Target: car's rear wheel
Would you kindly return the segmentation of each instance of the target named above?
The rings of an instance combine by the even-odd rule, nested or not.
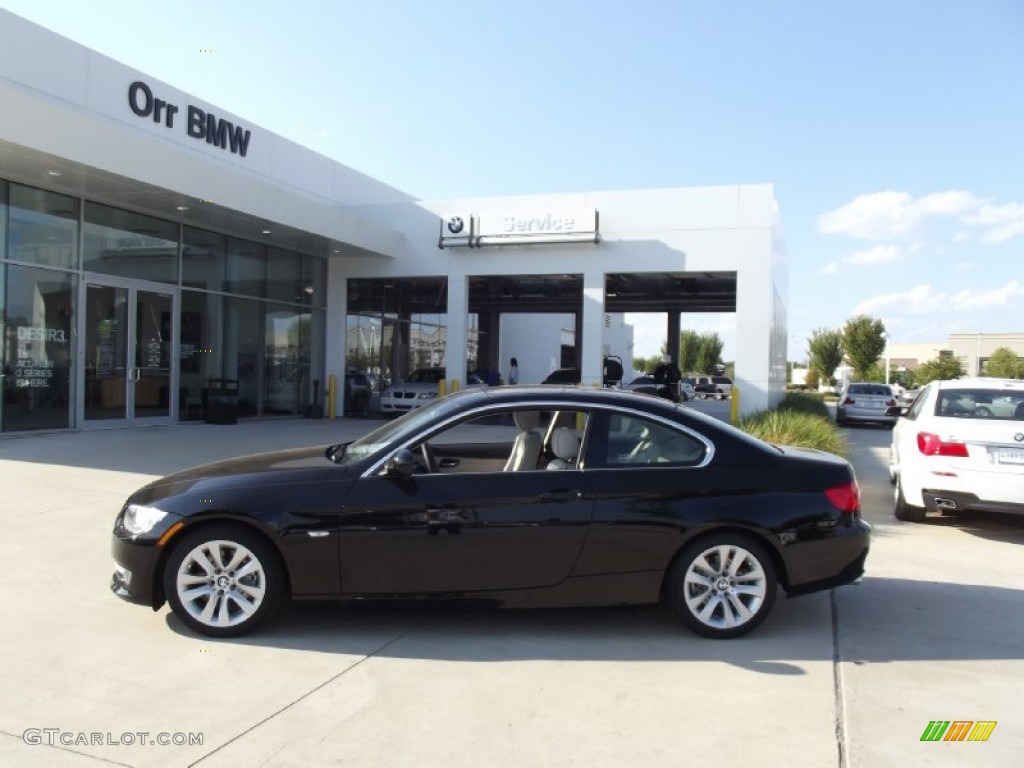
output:
[[[697,398],[702,400],[707,398],[707,393],[702,391],[701,392],[697,392]]]
[[[202,528],[182,538],[169,557],[164,574],[165,593],[175,615],[195,632],[214,637],[233,637],[247,633],[274,613],[283,592],[283,571],[276,553],[258,534],[236,525],[216,525]]]
[[[741,636],[755,629],[768,615],[777,593],[777,580],[774,563],[763,545],[743,535],[723,534],[704,538],[686,547],[670,569],[667,595],[670,607],[681,621],[694,632],[707,637],[723,639]]]
[[[908,504],[904,496],[902,481],[898,474],[896,480],[894,513],[896,518],[903,521],[912,522],[924,522],[926,511],[924,507],[920,507]]]

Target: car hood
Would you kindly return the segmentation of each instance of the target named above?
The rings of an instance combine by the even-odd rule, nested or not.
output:
[[[134,503],[150,503],[158,499],[191,491],[205,492],[209,490],[287,482],[310,482],[322,479],[328,474],[339,479],[347,474],[347,468],[335,464],[327,458],[324,446],[318,446],[263,453],[218,461],[190,468],[162,477],[139,490],[130,500]]]

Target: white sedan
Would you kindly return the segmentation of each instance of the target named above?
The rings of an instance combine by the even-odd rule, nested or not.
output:
[[[895,487],[895,516],[902,520],[921,522],[929,511],[955,512],[988,511],[1024,514],[1024,381],[980,378],[929,382],[909,408],[899,408],[901,415],[893,431],[889,465],[890,477]]]

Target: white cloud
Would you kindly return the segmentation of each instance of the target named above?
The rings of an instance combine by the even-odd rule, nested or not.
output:
[[[921,284],[907,291],[882,294],[860,302],[852,311],[853,315],[864,314],[875,316],[887,314],[910,315],[947,314],[1007,307],[1017,300],[1024,300],[1024,286],[1016,280],[1012,280],[997,288],[985,290],[965,289],[953,292],[936,291],[931,284]]]
[[[1003,206],[984,205],[975,213],[964,218],[965,223],[989,228],[980,238],[984,243],[999,244],[1013,237],[1024,233],[1024,204],[1011,203]]]
[[[866,250],[857,252],[843,258],[842,263],[858,266],[868,266],[891,263],[902,260],[905,254],[904,249],[897,245],[879,245]]]
[[[999,244],[1024,233],[1024,203],[994,205],[971,193],[960,190],[951,190],[916,198],[905,192],[885,191],[858,196],[851,202],[820,215],[817,220],[818,231],[825,234],[837,234],[869,240],[900,239],[917,236],[929,221],[946,220],[981,229],[980,240],[990,244]],[[971,238],[973,233],[962,229],[951,236],[952,242],[961,243]]]
[[[820,267],[817,271],[822,274],[834,274],[838,272],[840,267],[839,263],[834,261],[828,263],[822,267]]]

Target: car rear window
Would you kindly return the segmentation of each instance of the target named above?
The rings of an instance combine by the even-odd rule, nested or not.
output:
[[[936,415],[960,418],[1013,420],[1024,421],[1024,392],[1008,392],[1000,390],[973,389],[949,389],[941,391],[936,401]]]
[[[878,396],[886,396],[891,397],[892,394],[890,388],[884,385],[873,385],[868,384],[864,385],[850,385],[849,394],[871,395]]]

